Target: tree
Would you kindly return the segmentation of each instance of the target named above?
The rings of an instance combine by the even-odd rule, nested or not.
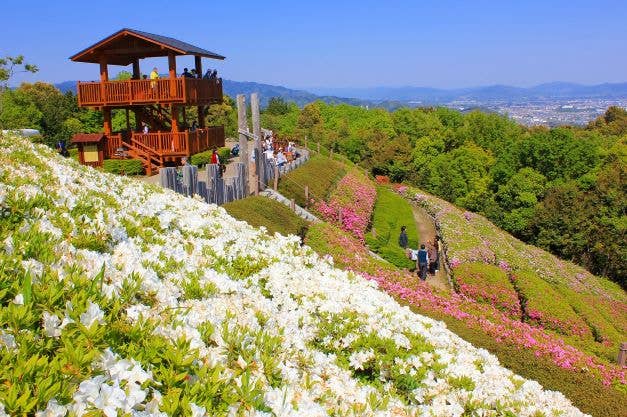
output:
[[[529,237],[528,232],[534,216],[536,206],[545,194],[547,181],[544,176],[532,168],[526,167],[521,169],[514,175],[510,178],[506,184],[500,186],[495,198],[503,213],[502,219],[498,222],[503,228],[519,237]]]
[[[4,110],[5,100],[3,97],[8,90],[8,84],[10,80],[16,72],[29,72],[34,73],[38,71],[38,68],[34,65],[25,63],[22,54],[14,57],[8,56],[0,59],[0,129],[4,127],[13,128],[21,128],[24,126],[15,126],[10,124],[12,123],[6,124],[7,120],[15,120],[10,116],[17,116],[15,113],[16,109],[14,106],[10,111],[11,115],[5,114]],[[31,108],[26,119],[30,123],[37,117],[32,114],[33,112]]]
[[[324,137],[324,125],[321,112],[321,102],[317,101],[306,105],[302,110],[298,118],[297,126],[298,132],[301,136],[309,138],[309,140],[317,141]]]
[[[591,141],[578,137],[572,129],[560,127],[561,128],[536,130],[529,138],[521,142],[520,149],[520,159],[521,165],[531,167],[542,174],[550,181],[575,179],[584,174],[598,164],[600,158],[598,146]]]
[[[235,103],[233,99],[227,95],[224,95],[222,103],[218,104],[212,104],[206,111],[205,121],[207,126],[224,126],[226,137],[237,137],[237,112],[235,108]]]
[[[609,135],[615,135],[617,136],[627,134],[627,110],[616,106],[610,106],[603,115],[598,117],[595,121],[589,123],[587,128],[590,130],[599,130],[603,133]]]
[[[283,115],[287,114],[290,110],[289,104],[281,97],[271,97],[268,104],[264,111],[265,112],[272,115]]]
[[[490,196],[489,187],[491,180],[489,173],[490,168],[494,163],[494,158],[491,153],[471,142],[448,153],[444,153],[437,156],[429,162],[426,169],[427,173],[426,185],[429,191],[461,206],[476,211],[481,211],[485,202]]]
[[[23,55],[19,55],[14,57],[8,56],[4,58],[0,58],[0,89],[6,89],[10,80],[16,72],[29,72],[34,73],[38,71],[38,67],[32,64],[25,63]]]

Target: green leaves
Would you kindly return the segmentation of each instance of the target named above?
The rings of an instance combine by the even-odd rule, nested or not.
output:
[[[21,294],[23,295],[24,304],[28,304],[31,302],[32,296],[32,287],[31,276],[30,272],[27,271],[22,281],[22,290]]]

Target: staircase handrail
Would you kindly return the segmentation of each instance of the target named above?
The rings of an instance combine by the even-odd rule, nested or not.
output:
[[[159,154],[151,148],[143,144],[132,137],[131,138],[131,142],[129,143],[123,140],[122,139],[122,144],[130,149],[134,150],[139,154],[143,154],[146,159],[148,163],[158,166],[160,163],[160,159],[153,154]],[[153,164],[154,161],[157,164]]]

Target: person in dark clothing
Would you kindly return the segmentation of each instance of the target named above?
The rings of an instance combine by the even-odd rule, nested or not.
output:
[[[406,226],[401,226],[401,231],[399,236],[398,241],[399,246],[405,249],[407,248],[408,244],[408,237],[406,233]]]
[[[437,268],[436,263],[437,256],[436,254],[437,250],[434,244],[430,240],[427,245],[427,249],[429,258],[429,266],[428,270],[429,274],[434,275]]]
[[[65,157],[69,156],[69,153],[67,149],[65,140],[59,140],[57,143],[56,148],[58,153],[63,156]]]
[[[422,281],[426,280],[429,262],[429,256],[428,252],[425,247],[425,244],[421,244],[421,248],[418,252],[418,260],[417,260],[420,278]]]
[[[188,68],[184,68],[184,70],[182,74],[183,77],[190,78],[194,78],[193,74],[189,72]]]
[[[437,273],[439,269],[440,265],[440,254],[442,250],[441,242],[440,237],[436,235],[435,248],[436,252],[435,265],[435,273]]]

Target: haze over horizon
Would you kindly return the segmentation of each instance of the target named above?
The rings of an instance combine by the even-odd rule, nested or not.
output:
[[[451,0],[428,4],[400,1],[393,6],[372,1],[320,2],[314,5],[279,1],[201,4],[193,7],[171,7],[169,2],[152,1],[95,3],[89,5],[73,0],[59,4],[37,0],[29,2],[10,2],[3,6],[4,16],[10,16],[0,28],[0,56],[23,54],[29,62],[39,66],[40,72],[34,75],[18,73],[13,83],[40,81],[55,82],[96,79],[99,71],[95,65],[70,62],[68,57],[124,27],[170,36],[225,55],[226,61],[204,60],[204,67],[217,68],[222,77],[306,89],[318,88],[423,87],[449,89],[493,85],[526,87],[557,81],[591,85],[626,81],[627,55],[627,3],[608,0],[593,3],[581,1],[555,1],[550,4],[535,0],[519,4],[496,4],[486,1],[469,3]],[[166,59],[150,59],[141,62],[144,73],[155,64],[166,71]],[[177,58],[177,70],[192,66],[193,57]],[[111,74],[127,68],[111,66]]]

